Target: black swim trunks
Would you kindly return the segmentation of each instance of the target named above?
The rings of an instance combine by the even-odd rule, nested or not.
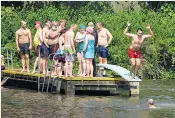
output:
[[[19,44],[20,52],[20,56],[25,55],[25,54],[29,55],[29,51],[30,53],[29,48],[29,43],[25,43],[23,44]]]

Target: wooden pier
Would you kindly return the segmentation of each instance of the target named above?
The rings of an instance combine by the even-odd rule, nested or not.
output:
[[[1,80],[1,85],[11,80],[16,81],[22,81],[35,83],[36,86],[37,84],[38,91],[47,92],[49,91],[55,93],[74,94],[77,92],[75,91],[103,91],[108,92],[111,94],[118,94],[132,96],[139,95],[139,82],[136,81],[134,82],[127,81],[121,77],[75,77],[69,78],[54,76],[45,76],[42,74],[35,74],[24,72],[22,73],[18,70],[4,70],[2,71],[1,72],[1,78],[4,80]]]

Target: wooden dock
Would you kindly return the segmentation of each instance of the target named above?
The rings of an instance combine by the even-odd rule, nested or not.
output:
[[[20,81],[31,82],[36,84],[38,89],[38,91],[46,92],[50,91],[55,93],[74,94],[75,94],[76,91],[107,91],[112,94],[117,94],[128,95],[139,95],[139,82],[130,82],[121,77],[75,77],[69,78],[54,76],[45,76],[42,74],[35,74],[24,72],[21,73],[19,70],[5,70],[1,71],[1,76],[3,80],[1,80],[2,84],[1,85],[11,80]]]

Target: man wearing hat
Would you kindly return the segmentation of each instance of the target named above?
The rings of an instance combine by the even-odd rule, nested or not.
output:
[[[24,72],[25,70],[25,63],[26,61],[27,71],[28,72],[30,72],[29,67],[29,50],[33,49],[32,48],[32,41],[31,36],[32,38],[31,33],[31,31],[26,27],[26,23],[25,21],[21,21],[21,28],[16,31],[16,42],[17,50],[20,54],[22,63],[22,71],[20,72]]]

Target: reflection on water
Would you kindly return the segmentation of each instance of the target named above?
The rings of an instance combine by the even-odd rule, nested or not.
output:
[[[81,96],[59,95],[43,93],[26,90],[22,90],[5,88],[1,88],[1,117],[4,118],[175,118],[175,81],[171,80],[167,81],[162,81],[158,80],[154,81],[147,80],[142,82],[140,88],[140,97],[133,97],[111,96]],[[147,107],[147,100],[152,97],[155,101],[155,105],[160,109],[148,110]]]

